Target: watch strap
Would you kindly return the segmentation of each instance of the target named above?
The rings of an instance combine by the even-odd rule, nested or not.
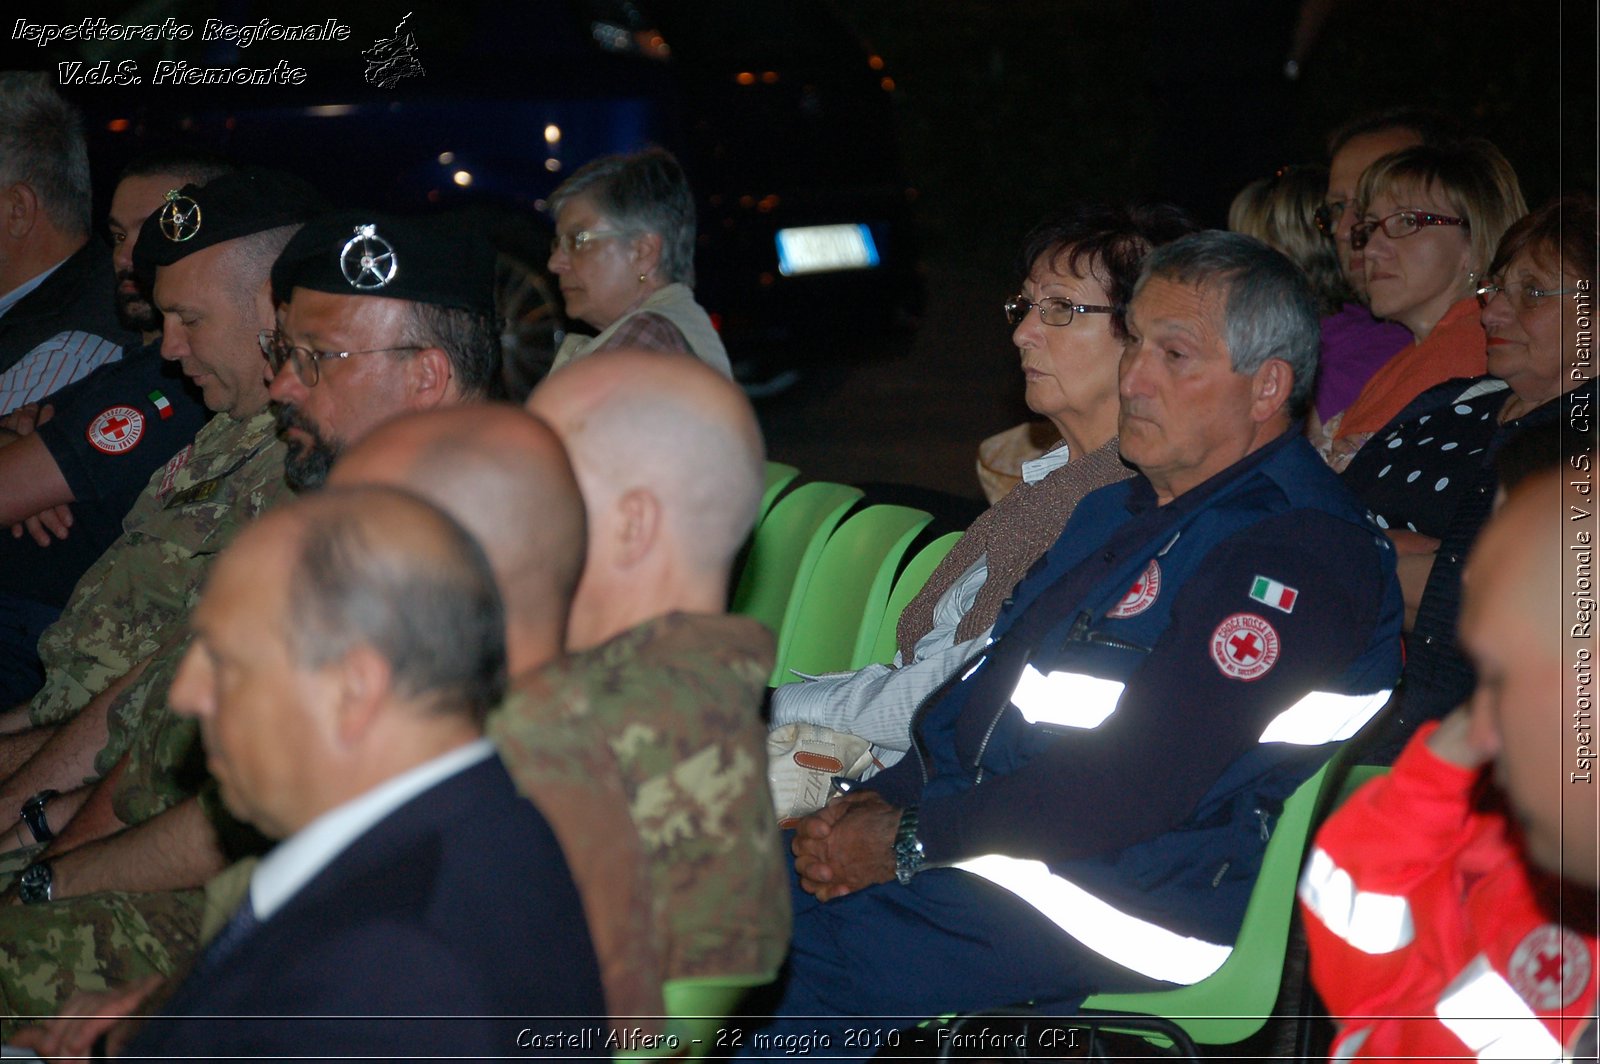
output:
[[[903,810],[897,828],[894,845],[896,880],[903,885],[908,884],[913,877],[924,868],[925,858],[923,846],[917,835],[919,820],[919,807],[912,806]]]
[[[46,808],[49,801],[58,796],[59,792],[53,789],[46,789],[35,794],[25,801],[21,809],[20,816],[31,832],[36,843],[50,842],[55,836],[47,821]]]

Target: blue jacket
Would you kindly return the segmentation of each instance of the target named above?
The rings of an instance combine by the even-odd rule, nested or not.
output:
[[[913,725],[916,753],[869,783],[897,806],[919,805],[919,834],[930,865],[954,865],[989,854],[1031,860],[1120,912],[1211,943],[1233,942],[1269,833],[1284,798],[1385,703],[1400,668],[1401,600],[1389,541],[1301,437],[1290,432],[1162,507],[1142,476],[1096,491],[1081,503],[1057,542],[1016,589],[980,659],[922,707]]]

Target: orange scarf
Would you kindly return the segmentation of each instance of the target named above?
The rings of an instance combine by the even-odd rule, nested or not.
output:
[[[1475,298],[1470,297],[1455,303],[1425,339],[1402,348],[1372,376],[1355,400],[1343,413],[1335,438],[1374,433],[1385,426],[1413,399],[1427,389],[1452,378],[1481,376],[1486,373],[1486,337],[1480,322]]]

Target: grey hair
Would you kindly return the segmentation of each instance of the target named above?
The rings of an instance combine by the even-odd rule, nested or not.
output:
[[[437,347],[444,351],[450,360],[457,387],[466,399],[499,398],[502,343],[499,323],[495,318],[465,309],[423,302],[410,302],[408,317],[400,343],[422,347]]]
[[[87,236],[91,225],[91,184],[87,149],[81,113],[50,85],[46,73],[0,72],[0,184],[25,183],[34,191],[50,221],[67,235]]]
[[[1292,418],[1300,418],[1307,410],[1316,379],[1320,344],[1320,326],[1315,299],[1304,273],[1283,255],[1253,237],[1208,229],[1154,249],[1145,262],[1135,293],[1153,276],[1194,287],[1225,286],[1223,333],[1235,373],[1252,375],[1270,359],[1280,359],[1289,365],[1294,379],[1289,405]]]
[[[622,154],[599,157],[581,167],[556,189],[549,199],[550,211],[558,214],[564,204],[578,196],[588,196],[602,213],[622,228],[658,234],[662,241],[660,268],[667,280],[693,287],[696,216],[692,194],[682,168],[673,154],[657,148],[633,154]]]
[[[365,487],[324,489],[309,507],[288,586],[288,642],[299,665],[318,669],[364,643],[389,662],[397,690],[406,697],[423,700],[437,713],[463,713],[480,722],[504,695],[507,672],[504,611],[491,567],[481,547],[449,514],[401,488]],[[432,519],[431,543],[423,549],[385,535],[385,522],[400,518],[412,530]]]

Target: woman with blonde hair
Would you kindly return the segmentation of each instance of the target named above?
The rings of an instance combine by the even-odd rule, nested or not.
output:
[[[1449,145],[1415,146],[1380,158],[1362,175],[1356,190],[1361,220],[1351,230],[1352,245],[1362,252],[1372,314],[1406,326],[1414,340],[1379,369],[1345,411],[1325,424],[1319,448],[1335,470],[1343,470],[1361,446],[1421,392],[1450,378],[1481,376],[1486,370],[1485,337],[1474,296],[1503,233],[1527,211],[1516,174],[1504,156],[1487,140],[1475,138]]]
[[[1233,201],[1228,215],[1229,230],[1257,238],[1287,257],[1305,273],[1318,300],[1322,340],[1317,379],[1307,434],[1315,440],[1323,422],[1346,408],[1374,373],[1412,338],[1403,327],[1374,319],[1347,282],[1335,246],[1317,225],[1316,217],[1323,203],[1328,182],[1328,168],[1317,165],[1292,165],[1281,168],[1273,177],[1260,179],[1245,187]]]

